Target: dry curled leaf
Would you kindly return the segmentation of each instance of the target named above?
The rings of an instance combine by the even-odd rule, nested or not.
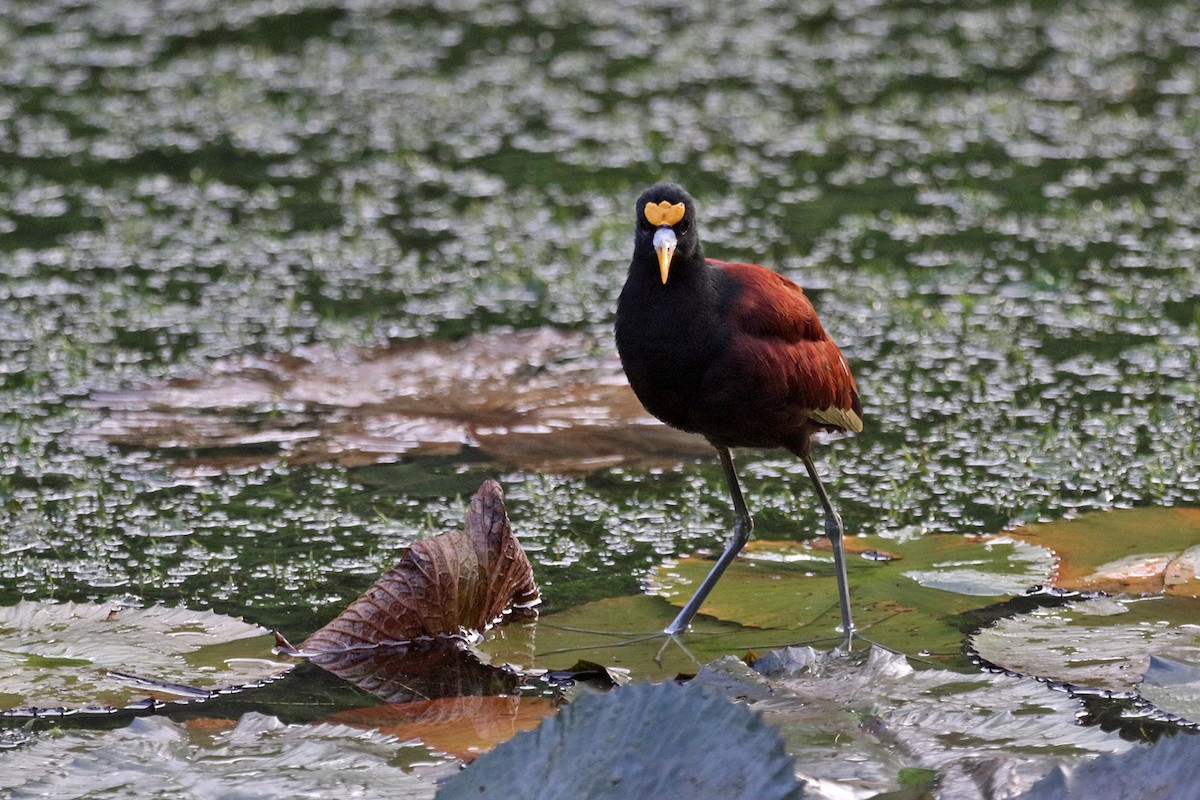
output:
[[[443,534],[413,543],[399,562],[331,622],[310,636],[299,648],[305,653],[334,652],[360,647],[407,642],[417,638],[485,630],[509,608],[535,606],[539,598],[530,563],[511,530],[503,502],[503,491],[497,482],[489,479],[484,482],[468,506],[465,530]]]

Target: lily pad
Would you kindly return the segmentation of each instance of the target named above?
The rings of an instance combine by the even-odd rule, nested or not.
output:
[[[1200,737],[1181,735],[1158,742],[1152,746],[1139,746],[1121,755],[1104,755],[1092,761],[1074,765],[1061,765],[1017,800],[1157,800],[1194,797],[1200,782]]]
[[[709,618],[698,617],[683,640],[688,652],[672,642],[663,648],[666,638],[662,631],[673,615],[671,607],[658,597],[639,595],[605,599],[541,617],[535,626],[497,626],[478,647],[494,663],[505,663],[524,670],[568,670],[580,659],[627,674],[636,679],[670,679],[681,673],[693,674],[701,663],[732,653],[760,652],[789,643],[788,635],[781,631],[750,628]],[[661,663],[655,659],[661,651]]]
[[[1076,723],[1081,701],[1039,683],[1003,674],[964,674],[948,670],[916,668],[906,657],[877,648],[850,655],[798,647],[768,652],[750,668],[730,657],[706,666],[694,681],[747,702],[784,733],[786,749],[794,757],[807,791],[818,797],[867,797],[901,790],[915,775],[938,787],[931,793],[918,796],[958,800],[987,800],[1011,796],[1062,763],[1077,763],[1103,753],[1121,753],[1132,746],[1114,733]]]
[[[929,535],[900,542],[879,536],[857,537],[849,541],[848,569],[855,624],[860,633],[890,647],[910,653],[925,652],[951,656],[958,654],[962,637],[955,616],[1045,581],[1052,564],[1048,552],[1008,537]],[[821,640],[835,635],[840,622],[835,575],[827,541],[819,538],[816,543],[752,541],[726,572],[700,612],[749,627],[776,629],[795,639]],[[651,591],[681,607],[712,566],[707,559],[688,558],[657,568],[650,578]]]
[[[156,703],[205,700],[220,692],[273,680],[292,669],[296,663],[273,656],[274,637],[263,628],[214,612],[158,606],[143,609],[72,603],[54,604],[24,601],[0,610],[0,708],[5,714],[54,713],[76,710],[97,713],[153,708]]]
[[[236,800],[289,800],[302,797],[349,797],[384,800],[433,798],[434,784],[411,773],[397,756],[403,742],[389,735],[364,731],[342,725],[287,725],[274,718],[250,712],[234,726],[219,725],[214,734],[202,720],[182,724],[163,717],[138,718],[125,728],[108,732],[78,731],[40,735],[4,754],[5,769],[0,772],[0,788],[21,797],[58,798],[102,797],[117,800],[172,800],[183,797],[218,797]],[[427,764],[437,760],[423,750],[415,757]]]
[[[1015,617],[1003,619],[971,636],[971,646],[984,660],[1015,673],[1100,691],[1131,695],[1150,668],[1152,656],[1200,664],[1200,600],[1182,597],[1150,597],[1146,598],[1097,598],[1054,608],[1043,608]]]
[[[593,800],[681,796],[727,800],[799,800],[803,791],[793,774],[793,762],[784,751],[779,733],[744,705],[715,697],[698,688],[662,684],[629,686],[604,694],[586,695],[532,731],[517,735],[445,782],[437,797],[441,800],[528,797],[533,790],[539,798],[589,798]],[[705,757],[719,746],[719,758]]]
[[[1200,660],[1191,663],[1187,663],[1159,656],[1152,656],[1148,667],[1138,688],[1139,694],[1161,711],[1200,724]]]
[[[1011,535],[1015,538],[1050,549],[1058,560],[1051,581],[1052,585],[1066,589],[1138,594],[1161,593],[1200,597],[1200,580],[1197,576],[1200,563],[1200,508],[1140,508],[1082,515],[1077,519],[1032,525],[1014,531]]]

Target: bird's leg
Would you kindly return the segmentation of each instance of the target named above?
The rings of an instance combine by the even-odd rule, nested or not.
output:
[[[753,522],[743,498],[733,462],[729,449],[725,447],[717,447],[726,480],[731,496],[735,517],[732,540],[707,576],[683,609],[665,631],[667,635],[673,638],[687,629],[692,619],[725,570],[748,541],[753,528]]]
[[[837,580],[844,638],[843,645],[848,652],[852,647],[854,630],[852,621],[843,537],[844,533],[843,524],[840,516],[833,507],[810,455],[805,451],[801,456],[824,510],[825,520],[825,532],[831,543]]]

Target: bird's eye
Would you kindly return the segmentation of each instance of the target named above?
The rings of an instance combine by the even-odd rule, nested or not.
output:
[[[678,227],[678,235],[682,236],[688,233],[690,227],[690,223],[686,222],[681,222]]]

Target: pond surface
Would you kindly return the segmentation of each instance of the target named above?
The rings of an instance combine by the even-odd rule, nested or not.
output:
[[[1200,9],[1193,3],[824,2],[628,3],[562,0],[520,9],[508,3],[281,0],[250,4],[169,0],[159,3],[14,2],[0,26],[0,598],[187,603],[280,629],[297,641],[339,612],[414,539],[461,526],[464,502],[488,475],[505,485],[512,524],[530,553],[548,611],[634,592],[664,558],[723,547],[729,512],[716,460],[685,456],[664,465],[554,471],[515,467],[472,445],[356,466],[333,460],[299,464],[266,444],[235,469],[180,469],[183,450],[113,443],[96,434],[112,413],[93,398],[189,376],[201,385],[229,361],[320,348],[334,355],[416,339],[446,341],[553,325],[606,342],[631,249],[632,202],[649,182],[680,180],[697,197],[709,256],[770,264],[804,286],[858,375],[867,430],[818,453],[850,533],[914,535],[978,533],[1114,507],[1200,504],[1200,205]],[[744,452],[739,459],[762,538],[797,539],[822,530],[799,463],[782,453]],[[279,408],[240,410],[265,421]]]

